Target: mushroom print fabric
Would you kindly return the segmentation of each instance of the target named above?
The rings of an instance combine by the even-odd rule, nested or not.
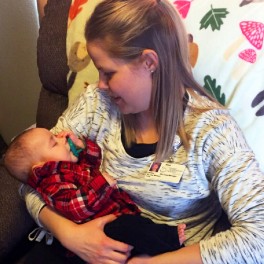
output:
[[[180,14],[187,28],[190,53],[190,60],[194,75],[201,85],[205,87],[220,103],[228,107],[231,113],[239,124],[243,131],[248,142],[254,151],[262,169],[264,170],[264,154],[263,150],[264,142],[264,47],[264,0],[196,0],[177,1],[170,0],[174,5]]]

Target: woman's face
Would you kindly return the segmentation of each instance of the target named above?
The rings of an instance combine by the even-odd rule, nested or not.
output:
[[[101,45],[91,42],[87,47],[90,55],[95,65],[99,72],[99,79],[98,88],[107,90],[112,100],[118,107],[123,114],[142,113],[149,110],[150,101],[152,89],[152,75],[144,60],[139,58],[133,61],[125,61],[120,59],[112,58],[105,52]]]

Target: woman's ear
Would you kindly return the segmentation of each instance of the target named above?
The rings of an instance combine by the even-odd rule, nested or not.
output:
[[[150,49],[145,49],[142,53],[141,57],[145,67],[148,71],[152,73],[157,69],[158,65],[159,62],[157,53],[154,50]]]

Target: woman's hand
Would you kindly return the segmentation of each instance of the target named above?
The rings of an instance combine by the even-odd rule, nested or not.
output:
[[[81,258],[86,261],[90,264],[106,264],[108,263],[115,264],[113,263],[120,264],[126,263],[131,251],[132,247],[128,245],[118,241],[116,241],[106,236],[103,231],[105,224],[112,221],[116,218],[114,215],[108,215],[91,221],[84,224],[76,225],[78,224],[73,225],[71,229],[65,230],[64,237],[60,237],[60,242],[67,248],[76,254]]]
[[[107,237],[103,231],[106,224],[116,219],[115,215],[109,215],[92,220],[84,224],[77,224],[63,217],[47,206],[40,211],[39,217],[40,221],[46,228],[48,230],[68,249],[90,264],[122,264],[126,263],[132,249],[132,247],[126,244]]]

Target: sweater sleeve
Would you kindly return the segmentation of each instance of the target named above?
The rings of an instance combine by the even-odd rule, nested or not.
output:
[[[31,187],[28,185],[22,184],[19,189],[19,193],[21,197],[25,200],[27,209],[31,216],[34,220],[38,226],[43,227],[41,223],[40,222],[38,217],[41,210],[46,204],[45,203],[41,197],[41,195]]]
[[[54,134],[58,134],[60,132],[64,130],[70,130],[74,132],[77,136],[82,137],[87,137],[91,140],[95,140],[98,133],[101,128],[101,124],[103,121],[109,110],[108,107],[110,99],[104,95],[104,93],[98,90],[95,85],[91,85],[87,87],[86,92],[82,93],[79,97],[62,115],[58,120],[57,124],[51,130]]]
[[[254,264],[263,263],[264,255],[264,190],[264,175],[261,171],[253,153],[246,143],[242,133],[236,123],[233,119],[227,118],[224,122],[214,128],[213,133],[211,130],[204,146],[204,150],[203,159],[208,168],[208,178],[211,183],[212,187],[216,193],[223,209],[226,213],[231,224],[231,228],[227,231],[221,232],[210,238],[200,241],[200,246],[202,258],[204,264],[219,263],[220,264],[236,263],[241,264],[246,263],[250,263]]]

